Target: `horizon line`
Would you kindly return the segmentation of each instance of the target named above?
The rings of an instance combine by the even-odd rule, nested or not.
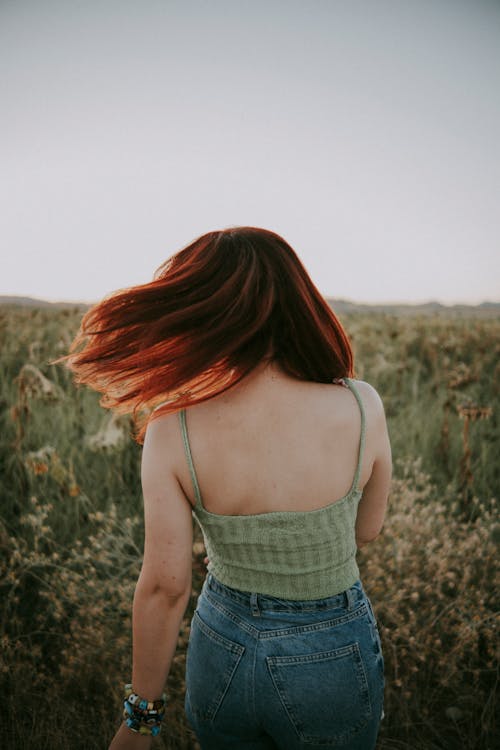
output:
[[[479,302],[463,301],[464,300],[443,301],[436,298],[421,298],[418,300],[392,300],[388,299],[373,301],[364,301],[343,297],[337,297],[330,295],[324,294],[326,301],[359,306],[415,306],[438,305],[444,307],[454,307],[458,306],[473,307],[479,307],[485,305],[500,305],[500,298],[496,300],[492,299],[483,299]],[[0,294],[0,304],[4,299],[17,300],[30,300],[30,301],[56,305],[93,306],[109,295],[106,295],[97,300],[81,300],[42,297],[33,297],[29,295],[15,294]]]

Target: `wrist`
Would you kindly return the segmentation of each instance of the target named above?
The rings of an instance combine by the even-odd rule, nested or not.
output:
[[[159,699],[152,701],[148,700],[134,692],[131,684],[126,684],[124,690],[123,717],[125,724],[131,731],[142,735],[154,737],[160,733],[161,727],[161,723],[164,717],[166,702],[166,696],[164,692]]]

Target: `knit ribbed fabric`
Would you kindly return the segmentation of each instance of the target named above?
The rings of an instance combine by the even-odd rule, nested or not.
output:
[[[358,504],[363,491],[358,489],[365,439],[365,415],[362,401],[356,388],[349,378],[342,381],[349,387],[355,396],[361,410],[361,432],[357,467],[350,491],[343,498],[317,510],[307,511],[280,511],[248,515],[226,515],[211,513],[204,508],[191,453],[186,423],[185,409],[179,412],[179,416],[186,456],[193,484],[196,501],[193,513],[201,528],[209,561],[208,570],[222,583],[239,590],[264,594],[288,600],[310,600],[332,596],[352,586],[360,576],[356,560],[355,524]]]

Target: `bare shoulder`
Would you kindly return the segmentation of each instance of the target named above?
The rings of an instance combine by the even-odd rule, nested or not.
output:
[[[146,439],[157,441],[162,440],[177,442],[180,428],[179,417],[179,412],[162,413],[158,408],[152,414],[148,423],[146,433]]]
[[[148,423],[145,435],[142,458],[142,468],[143,478],[145,473],[164,478],[167,474],[176,473],[175,469],[179,464],[181,455],[183,451],[181,434],[178,413],[166,413],[168,414],[153,413]]]
[[[383,403],[381,398],[375,388],[366,382],[355,380],[354,383],[363,402],[366,419],[367,449],[373,458],[379,465],[383,465],[384,481],[390,479],[391,454],[390,441]]]
[[[384,408],[382,400],[379,394],[375,388],[367,382],[360,380],[352,380],[361,397],[366,411],[384,418]]]

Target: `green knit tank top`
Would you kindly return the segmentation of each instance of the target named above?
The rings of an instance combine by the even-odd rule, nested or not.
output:
[[[193,513],[202,531],[209,562],[208,569],[222,584],[244,591],[264,594],[288,600],[309,600],[330,597],[352,586],[360,576],[356,560],[355,524],[358,504],[362,494],[358,486],[365,442],[365,413],[360,395],[350,379],[345,378],[341,381],[353,392],[361,412],[361,431],[357,465],[351,488],[344,497],[319,509],[308,511],[278,511],[247,515],[227,515],[212,513],[204,509],[189,442],[185,410],[178,412],[186,457],[193,484],[196,502]]]

